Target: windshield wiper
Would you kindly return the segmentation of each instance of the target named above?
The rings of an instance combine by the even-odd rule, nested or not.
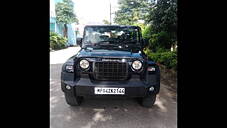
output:
[[[110,41],[100,41],[96,43],[93,45],[97,46],[101,46],[104,45],[102,46],[109,45],[110,45]]]

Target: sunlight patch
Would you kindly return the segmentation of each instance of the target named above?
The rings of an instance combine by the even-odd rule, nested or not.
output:
[[[158,97],[160,96],[158,96],[155,103],[160,109],[162,112],[167,112],[167,108],[164,106],[163,101],[160,101],[162,100]]]
[[[91,122],[88,122],[88,124],[80,128],[90,128],[95,125],[98,121],[102,121],[103,122],[109,120],[113,119],[112,118],[112,116],[105,116],[101,113],[104,112],[104,109],[92,109],[96,112],[95,115],[93,117]]]

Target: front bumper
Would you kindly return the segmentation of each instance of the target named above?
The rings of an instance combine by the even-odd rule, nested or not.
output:
[[[63,91],[63,92],[68,93],[75,96],[101,96],[99,95],[94,94],[94,88],[97,87],[112,87],[121,88],[125,88],[125,94],[120,96],[134,97],[144,97],[148,95],[150,95],[156,92],[156,85],[151,85],[147,84],[139,79],[131,79],[127,81],[123,82],[124,81],[92,81],[88,78],[81,78],[80,80],[75,82],[67,81],[62,81],[61,83],[61,87]],[[149,91],[150,86],[151,87],[155,87],[153,91]],[[66,85],[72,86],[71,87],[71,89],[66,89]],[[103,96],[118,96],[120,95],[100,95]]]

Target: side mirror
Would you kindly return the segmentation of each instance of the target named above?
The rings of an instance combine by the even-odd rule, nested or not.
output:
[[[78,45],[81,47],[82,47],[82,38],[78,37],[76,40]]]
[[[143,39],[143,47],[147,47],[149,44],[149,39]]]

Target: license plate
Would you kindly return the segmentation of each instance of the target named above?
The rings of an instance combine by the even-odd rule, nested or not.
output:
[[[94,93],[97,94],[109,94],[120,95],[124,95],[125,93],[125,88],[105,88],[95,87],[94,89]]]

